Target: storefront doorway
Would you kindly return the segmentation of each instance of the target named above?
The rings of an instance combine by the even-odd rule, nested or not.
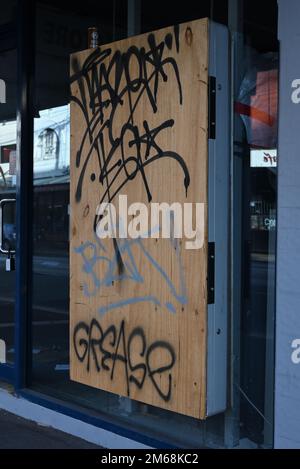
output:
[[[87,1],[77,6],[64,1],[31,1],[37,19],[34,27],[35,45],[32,41],[27,51],[35,65],[34,95],[29,93],[32,82],[24,84],[30,98],[21,117],[17,98],[19,69],[22,62],[26,79],[26,60],[17,54],[15,12],[9,5],[0,28],[0,77],[6,84],[6,103],[0,103],[0,199],[18,199],[19,232],[9,213],[3,233],[4,250],[13,252],[15,242],[21,236],[26,242],[19,250],[23,270],[6,272],[7,254],[0,254],[0,380],[11,381],[22,396],[86,421],[92,418],[95,425],[112,427],[119,433],[143,442],[149,437],[153,446],[167,442],[179,446],[193,445],[199,447],[272,446],[273,435],[274,347],[274,290],[277,177],[276,171],[277,123],[277,87],[278,57],[276,0],[266,2],[267,15],[256,13],[262,10],[260,1],[203,1],[200,6],[192,0],[180,3],[153,1],[119,1],[107,2]],[[69,60],[70,54],[87,48],[87,31],[90,26],[97,26],[100,34],[100,43],[107,43],[133,35],[204,17],[228,26],[232,34],[232,55],[234,66],[232,81],[232,111],[234,123],[231,133],[232,141],[231,241],[228,274],[232,282],[232,295],[228,313],[229,340],[228,355],[228,410],[203,422],[146,405],[70,381],[69,374],[69,188],[70,171]],[[17,121],[30,122],[27,132],[17,136]],[[17,140],[19,146],[23,172],[20,187],[20,167],[15,163]],[[26,183],[31,194],[25,204],[16,194],[26,196]]]

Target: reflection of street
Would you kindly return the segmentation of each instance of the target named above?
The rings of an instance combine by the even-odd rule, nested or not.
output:
[[[69,262],[68,257],[64,256],[49,257],[43,256],[35,256],[33,260],[33,281],[34,285],[33,292],[33,345],[34,353],[45,357],[51,355],[56,363],[61,363],[60,358],[64,357],[64,362],[67,358],[68,342],[68,314],[69,307],[68,303],[69,293]],[[14,318],[15,272],[5,272],[5,256],[0,256],[0,338],[5,340],[6,344],[8,361],[12,360],[14,345]]]
[[[243,334],[242,350],[244,363],[248,363],[247,367],[242,367],[241,376],[241,387],[248,398],[253,404],[253,407],[244,397],[241,401],[241,412],[247,424],[247,432],[251,433],[253,440],[258,433],[262,434],[264,421],[254,408],[258,409],[264,414],[266,406],[265,397],[265,384],[266,374],[272,365],[270,357],[273,353],[274,347],[274,315],[275,293],[274,289],[275,281],[275,256],[261,253],[252,253],[250,260],[249,270],[244,267],[245,283],[245,291],[241,325]]]
[[[33,300],[34,308],[49,311],[53,310],[59,313],[68,313],[69,268],[69,260],[67,256],[55,257],[51,257],[35,256],[33,260],[33,269],[34,283]],[[14,285],[14,274],[5,272],[5,256],[0,256],[0,274],[1,278],[0,291],[0,302],[4,301],[9,302],[14,301],[14,296],[15,292]],[[2,308],[0,305],[0,317],[2,317]]]
[[[270,259],[270,256],[266,256],[258,255],[257,258],[254,254],[251,258],[250,283],[251,287],[251,295],[253,298],[253,303],[252,310],[254,309],[255,312],[261,311],[261,314],[266,314],[267,312],[268,291],[271,286],[275,278],[275,259]]]
[[[275,257],[262,254],[252,254],[251,258],[250,275],[251,309],[248,313],[247,320],[251,326],[248,330],[248,337],[254,340],[265,340],[266,328],[266,315],[271,313],[268,310],[268,291],[272,284],[274,286],[275,274]]]
[[[33,301],[34,309],[34,322],[43,321],[47,326],[50,321],[55,321],[68,320],[69,308],[68,300],[69,298],[69,258],[65,256],[59,256],[53,257],[47,256],[35,256],[33,261],[34,281]],[[253,294],[256,298],[256,307],[263,315],[265,306],[265,298],[261,301],[260,295],[266,292],[268,269],[272,269],[272,275],[274,275],[274,264],[267,255],[260,254],[253,254],[251,257],[251,276],[250,281],[253,289]],[[15,290],[14,285],[15,274],[10,272],[5,272],[5,256],[0,256],[0,274],[1,278],[0,287],[0,324],[6,324],[13,323],[14,305],[13,307]]]

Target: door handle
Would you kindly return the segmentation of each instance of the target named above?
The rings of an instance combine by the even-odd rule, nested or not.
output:
[[[15,254],[15,250],[8,249],[8,250],[3,246],[4,238],[4,227],[5,223],[4,216],[4,208],[5,204],[16,204],[16,199],[2,199],[0,202],[0,251],[1,253],[10,255],[11,254]],[[14,226],[14,222],[12,225]]]

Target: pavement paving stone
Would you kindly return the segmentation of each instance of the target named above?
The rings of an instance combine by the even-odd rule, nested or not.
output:
[[[38,424],[14,415],[0,409],[0,449],[100,449],[100,447],[73,436],[49,427],[43,426]]]

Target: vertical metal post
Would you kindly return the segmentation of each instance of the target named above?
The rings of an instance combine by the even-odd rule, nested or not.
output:
[[[272,449],[274,441],[274,402],[275,368],[275,299],[276,266],[276,261],[273,269],[272,262],[268,263],[268,293],[267,300],[266,323],[266,347],[265,370],[265,399],[264,414],[265,418],[264,427],[264,444],[265,448]],[[274,257],[276,254],[276,244],[277,236],[275,231],[270,231],[269,236],[269,253],[274,253]]]
[[[231,345],[230,378],[231,388],[230,399],[231,409],[225,414],[225,421],[224,442],[226,447],[233,447],[239,445],[239,426],[240,416],[239,412],[240,402],[240,394],[239,390],[240,382],[240,323],[241,301],[241,276],[242,228],[242,204],[240,195],[242,192],[242,160],[235,150],[235,142],[242,134],[242,130],[240,122],[236,119],[234,111],[234,101],[237,94],[243,71],[241,69],[243,53],[243,38],[242,34],[243,16],[243,1],[237,0],[228,0],[228,25],[231,35],[231,86],[232,106],[231,113],[232,117],[231,122],[231,228],[231,335],[230,339]]]
[[[33,131],[34,85],[33,87],[34,75],[35,49],[35,0],[18,0],[18,25],[17,29],[18,41],[18,80],[17,111],[17,179],[16,190],[17,208],[16,215],[17,237],[16,264],[16,293],[15,316],[15,387],[17,391],[27,385],[28,373],[31,368],[31,305],[32,265],[32,237],[33,185]]]
[[[141,30],[141,0],[128,0],[127,5],[128,5],[127,12],[128,10],[127,23],[127,29],[128,37],[135,35],[140,34]]]
[[[139,34],[141,31],[141,0],[127,0],[127,36],[133,36]],[[146,413],[147,409],[147,406],[136,401],[134,401],[128,398],[120,397],[119,399],[119,403],[121,411],[125,414],[131,414],[138,411]]]

